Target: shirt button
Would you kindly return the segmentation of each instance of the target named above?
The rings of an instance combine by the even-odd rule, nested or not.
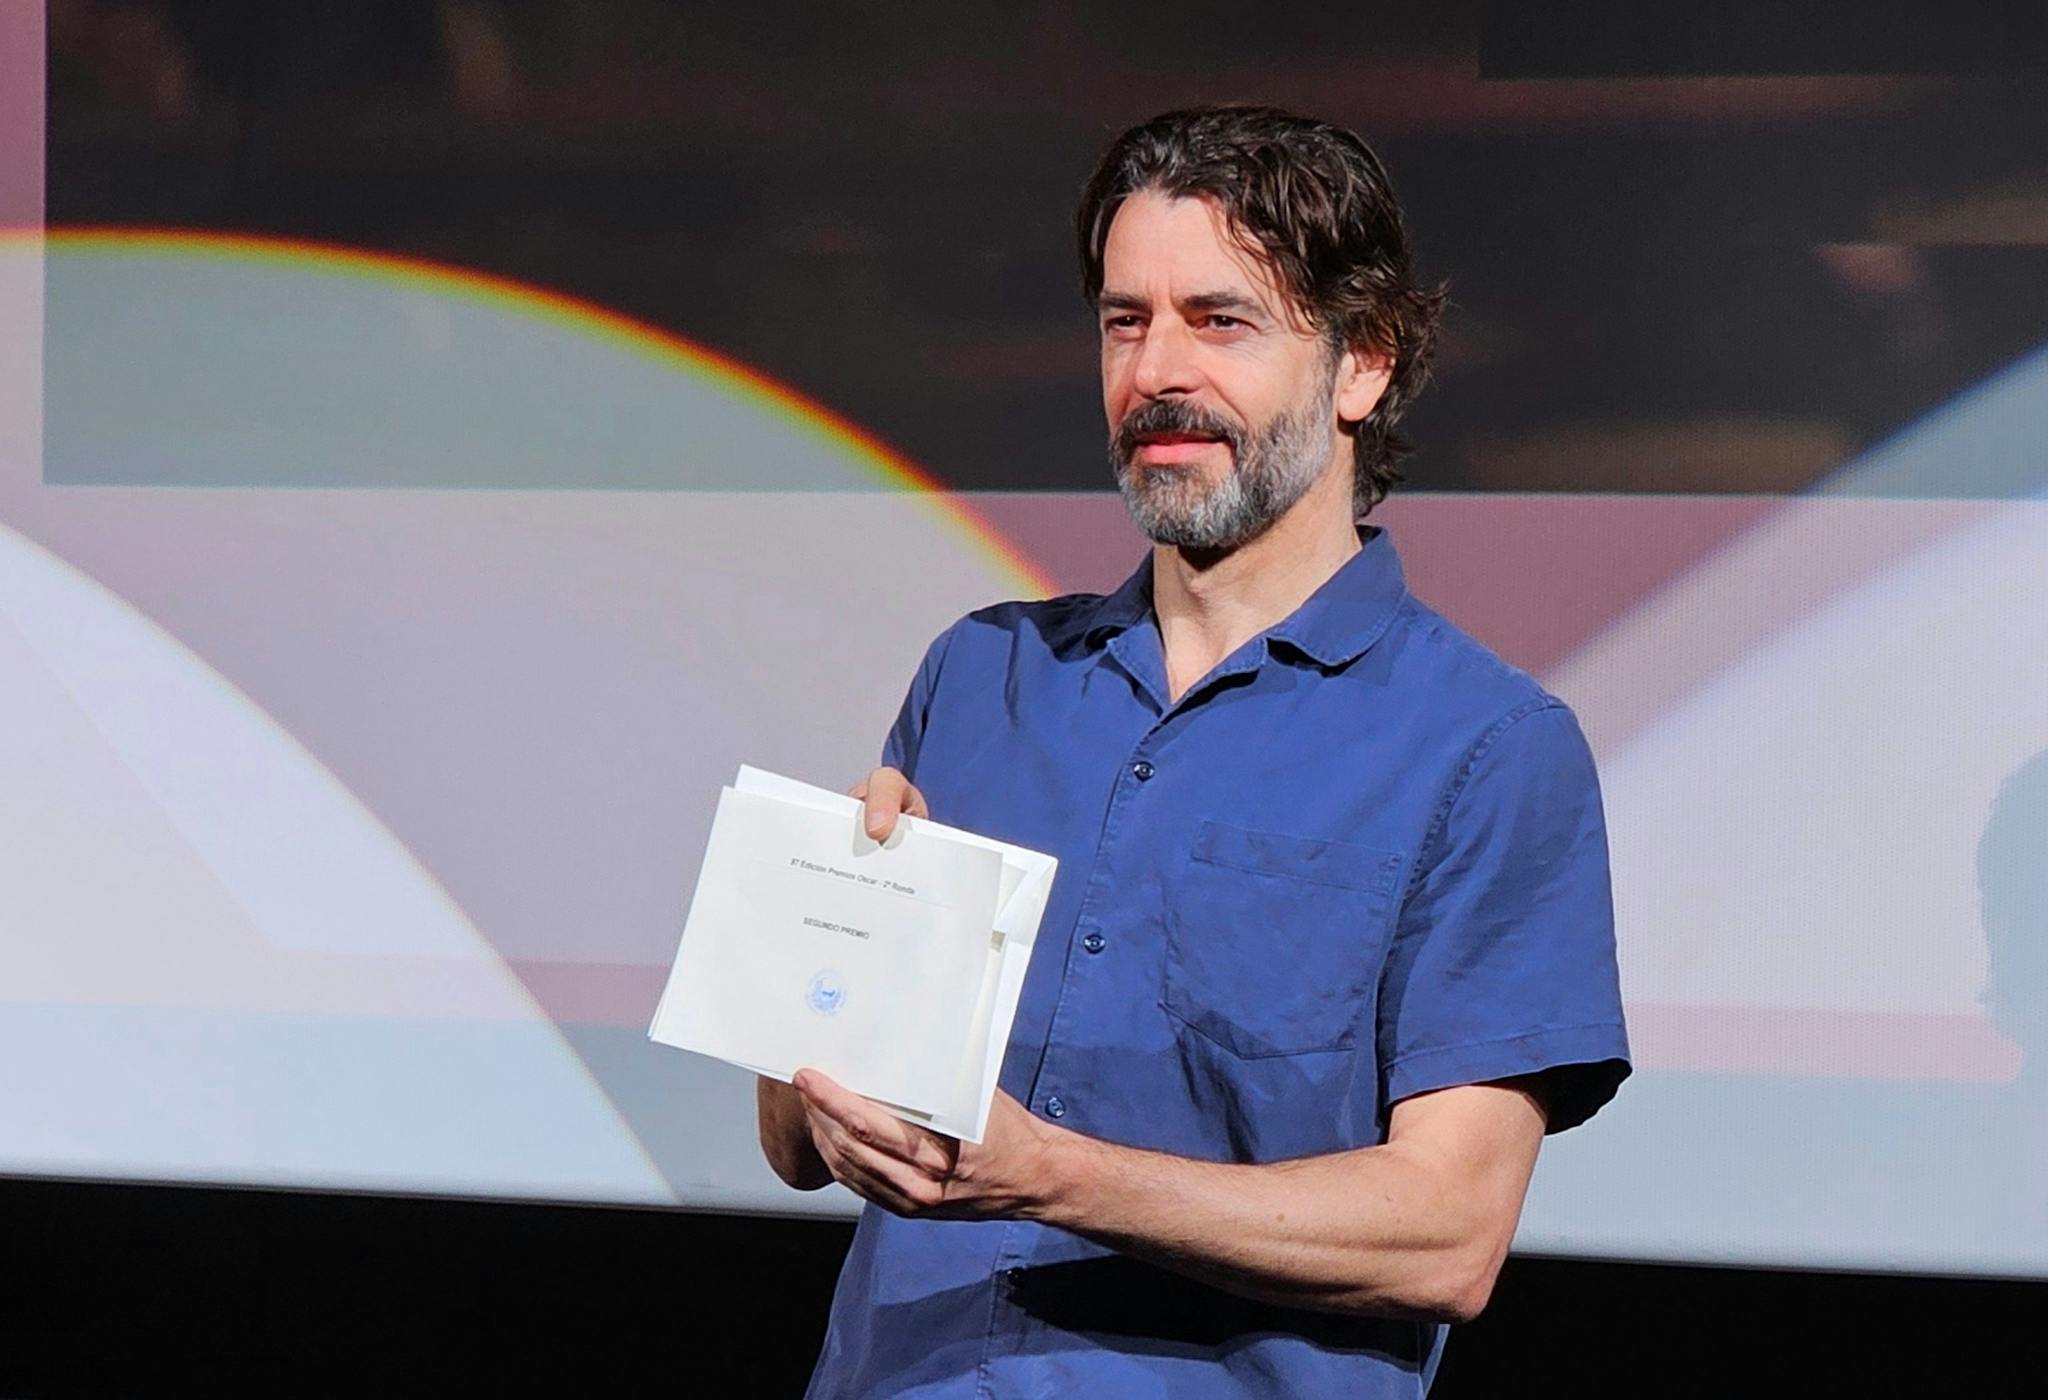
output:
[[[1087,952],[1091,954],[1099,953],[1105,945],[1105,940],[1100,933],[1091,931],[1082,939],[1082,945]]]
[[[1066,1111],[1066,1106],[1062,1098],[1056,1095],[1049,1097],[1046,1101],[1044,1109],[1047,1116],[1054,1119],[1062,1118]]]
[[[1003,1276],[1007,1283],[1014,1287],[1022,1280],[1024,1272],[1022,1268],[1010,1267],[1003,1270]]]
[[[1156,770],[1149,761],[1140,760],[1132,764],[1130,771],[1135,778],[1141,782],[1149,781],[1153,777]]]

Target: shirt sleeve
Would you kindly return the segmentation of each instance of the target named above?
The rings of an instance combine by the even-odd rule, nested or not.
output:
[[[1549,1133],[1577,1126],[1609,1100],[1630,1071],[1619,989],[1605,825],[1590,750],[1570,709],[1548,698],[1513,711],[1478,742],[1447,788],[1400,912],[1381,987],[1378,1046],[1385,1106],[1420,1092],[1541,1072]]]
[[[882,766],[898,768],[915,784],[917,760],[945,653],[958,623],[938,636],[929,646],[913,678],[900,710],[883,743],[880,762]]]

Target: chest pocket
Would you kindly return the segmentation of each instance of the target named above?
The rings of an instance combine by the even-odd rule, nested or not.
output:
[[[1183,868],[1168,891],[1167,942],[1161,1004],[1171,1016],[1241,1057],[1251,1058],[1350,1048],[1357,1041],[1391,922],[1405,858],[1401,853],[1347,843],[1264,832],[1204,821]]]

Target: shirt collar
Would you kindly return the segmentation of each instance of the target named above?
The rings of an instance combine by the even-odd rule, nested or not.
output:
[[[1341,667],[1366,652],[1384,632],[1406,594],[1405,577],[1391,538],[1380,526],[1359,526],[1360,549],[1291,614],[1264,633],[1268,643],[1281,642],[1326,668]],[[1149,617],[1153,614],[1152,557],[1149,552],[1125,582],[1099,603],[1085,635],[1091,647]]]

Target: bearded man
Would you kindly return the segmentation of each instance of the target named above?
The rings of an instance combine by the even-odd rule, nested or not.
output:
[[[1085,189],[1078,222],[1085,291],[1099,313],[1103,394],[1117,484],[1153,550],[1117,592],[999,605],[966,616],[931,645],[862,796],[876,838],[906,810],[1057,854],[1060,862],[983,1143],[970,1146],[900,1121],[814,1071],[760,1086],[761,1142],[781,1179],[805,1189],[840,1180],[868,1201],[841,1275],[813,1396],[1418,1396],[1431,1383],[1448,1325],[1480,1312],[1507,1252],[1543,1135],[1582,1123],[1629,1073],[1615,962],[1604,826],[1590,754],[1570,710],[1409,594],[1389,535],[1361,521],[1398,477],[1396,420],[1425,380],[1442,294],[1415,283],[1401,217],[1380,162],[1351,132],[1265,107],[1167,113],[1120,136]]]

